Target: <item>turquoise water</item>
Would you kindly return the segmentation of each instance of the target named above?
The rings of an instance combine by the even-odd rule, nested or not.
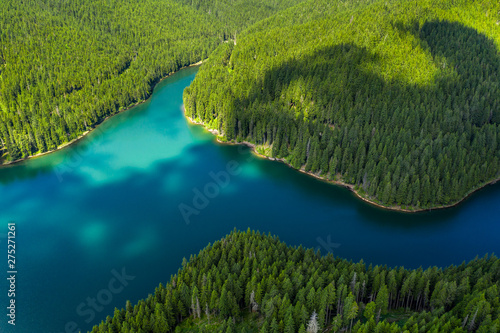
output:
[[[17,278],[16,285],[16,327],[9,326],[4,313],[0,322],[0,332],[71,332],[88,329],[113,313],[114,307],[123,307],[126,300],[136,301],[148,296],[160,282],[165,283],[179,268],[183,258],[197,253],[209,243],[221,238],[235,228],[246,230],[250,228],[275,234],[291,245],[304,245],[357,261],[410,267],[457,264],[493,252],[500,253],[500,185],[493,185],[481,190],[456,208],[410,215],[382,210],[361,201],[346,189],[332,186],[295,171],[280,163],[256,158],[246,147],[215,144],[213,136],[198,126],[187,124],[182,114],[182,91],[193,79],[198,68],[187,68],[160,83],[149,101],[107,121],[81,141],[67,149],[14,166],[0,169],[0,234],[7,234],[7,222],[16,221]],[[8,286],[2,277],[0,293],[5,296]],[[2,295],[0,307],[6,310],[8,299]],[[6,238],[0,238],[0,248],[6,251]],[[6,259],[2,260],[2,276],[6,275]]]

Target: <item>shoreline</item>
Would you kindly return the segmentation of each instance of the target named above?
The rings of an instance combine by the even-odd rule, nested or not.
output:
[[[128,107],[111,115],[106,116],[105,118],[95,124],[91,129],[87,130],[81,134],[77,137],[68,142],[64,143],[60,145],[56,148],[48,151],[35,154],[24,158],[11,161],[4,163],[0,163],[0,168],[11,166],[23,162],[43,156],[48,154],[53,153],[68,147],[73,144],[84,138],[88,134],[95,130],[103,123],[107,120],[115,116],[131,109],[139,105],[144,103],[150,99],[153,94],[155,87],[161,82],[167,78],[183,69],[187,68],[201,65],[206,59],[197,62],[180,68],[176,71],[170,73],[163,77],[158,79],[157,82],[152,85],[152,90],[150,95],[146,99],[139,101]]]
[[[313,173],[301,169],[297,169],[290,165],[285,159],[270,157],[257,152],[255,144],[247,141],[239,142],[224,142],[219,139],[220,133],[216,130],[207,128],[205,123],[196,121],[186,115],[184,105],[182,107],[184,115],[190,124],[197,125],[201,125],[206,130],[214,135],[217,143],[227,145],[244,145],[252,149],[252,153],[257,156],[268,160],[281,162],[290,168],[294,170],[315,178],[325,183],[340,186],[348,189],[357,196],[356,197],[372,205],[382,209],[405,213],[420,213],[435,210],[439,210],[456,207],[471,196],[474,193],[489,185],[493,185],[500,180],[500,177],[487,182],[470,191],[462,198],[457,202],[446,205],[428,208],[414,209],[408,209],[397,206],[386,206],[371,200],[368,198],[363,196],[356,190],[354,185],[345,183],[337,180],[331,180]]]

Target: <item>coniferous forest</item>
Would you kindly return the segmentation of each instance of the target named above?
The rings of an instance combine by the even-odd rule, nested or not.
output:
[[[328,179],[352,185],[358,194],[374,202],[387,206],[416,210],[454,204],[482,185],[500,177],[500,3],[491,0],[468,1],[431,0],[419,1],[348,1],[336,2],[310,0],[257,23],[238,36],[237,44],[228,43],[220,46],[200,70],[194,82],[185,92],[184,97],[187,115],[211,128],[219,131],[221,140],[236,142],[248,141],[256,145],[259,152],[268,156],[282,159],[294,167]]]
[[[107,117],[146,99],[159,79],[183,67],[205,59],[216,46],[237,35],[246,25],[298,2],[291,0],[274,3],[270,1],[234,1],[195,2],[180,0],[154,0],[138,1],[112,0],[100,1],[30,0],[24,1],[6,0],[1,3],[0,18],[0,147],[3,162],[12,161],[54,149],[93,128]]]
[[[311,249],[287,246],[276,237],[249,230],[245,232],[235,232],[207,247],[188,261],[184,260],[178,273],[164,286],[160,284],[152,295],[133,306],[128,301],[124,310],[115,309],[114,315],[93,328],[92,333],[105,332],[139,333],[144,332],[265,332],[269,333],[342,332],[498,332],[500,328],[500,302],[499,298],[500,260],[493,255],[443,269],[433,268],[408,270],[402,267],[368,266],[362,262],[355,263],[336,258],[331,254],[323,256]]]
[[[56,149],[90,131],[107,118],[149,98],[156,83],[181,68],[205,60],[191,86],[184,91],[185,115],[217,132],[220,141],[253,144],[258,153],[283,161],[295,168],[350,187],[360,196],[382,206],[413,211],[453,205],[480,187],[500,178],[500,2],[496,0],[161,0],[3,0],[0,12],[0,165]],[[181,270],[153,293],[133,306],[130,302],[93,328],[92,332],[154,333],[165,332],[258,332],[271,333],[314,332],[500,332],[500,261],[493,254],[458,266],[411,269],[355,263],[305,248],[288,246],[272,235],[235,231],[183,262]]]

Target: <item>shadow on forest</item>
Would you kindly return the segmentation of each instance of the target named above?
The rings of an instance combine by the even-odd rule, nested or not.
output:
[[[266,72],[263,81],[255,81],[248,98],[235,100],[234,110],[246,108],[256,101],[260,100],[269,103],[278,102],[283,89],[295,81],[300,81],[314,98],[314,103],[331,110],[333,101],[356,108],[356,104],[381,92],[382,97],[390,103],[397,105],[403,100],[406,104],[409,98],[424,94],[440,103],[445,103],[448,96],[456,96],[460,104],[450,105],[454,113],[446,115],[455,118],[455,125],[463,121],[479,126],[489,123],[500,123],[500,106],[497,99],[500,94],[500,57],[494,41],[479,33],[474,29],[455,22],[439,21],[430,21],[419,27],[418,22],[406,25],[396,22],[393,27],[403,33],[411,33],[419,40],[422,48],[429,51],[438,65],[440,59],[446,59],[446,66],[451,66],[459,76],[458,80],[445,77],[436,79],[435,85],[428,87],[420,87],[396,80],[388,82],[377,74],[366,69],[370,63],[380,62],[381,58],[367,49],[351,44],[342,44],[324,48],[312,54],[288,61],[281,66]],[[322,121],[331,123],[331,113],[325,115]],[[280,101],[291,108],[294,107],[294,101]],[[371,109],[374,114],[381,111],[377,109]],[[456,130],[451,125],[449,131]]]

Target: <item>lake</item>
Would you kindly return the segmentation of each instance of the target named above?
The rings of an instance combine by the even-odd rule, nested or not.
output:
[[[363,202],[347,189],[330,185],[294,170],[281,163],[258,158],[247,147],[217,144],[213,136],[200,126],[188,124],[182,113],[182,91],[194,78],[198,67],[191,67],[177,73],[158,84],[152,97],[145,103],[109,119],[80,141],[66,149],[18,164],[0,169],[0,243],[4,252],[7,247],[7,222],[16,222],[16,326],[7,325],[7,262],[4,254],[0,303],[5,312],[0,323],[0,332],[71,332],[87,330],[113,313],[115,307],[124,307],[126,299],[135,302],[151,293],[160,282],[165,284],[179,268],[183,258],[197,253],[207,245],[223,237],[235,228],[243,230],[250,228],[277,235],[290,245],[312,247],[355,261],[362,259],[367,263],[408,267],[447,266],[500,250],[500,184],[488,186],[454,208],[414,214],[387,211]]]

